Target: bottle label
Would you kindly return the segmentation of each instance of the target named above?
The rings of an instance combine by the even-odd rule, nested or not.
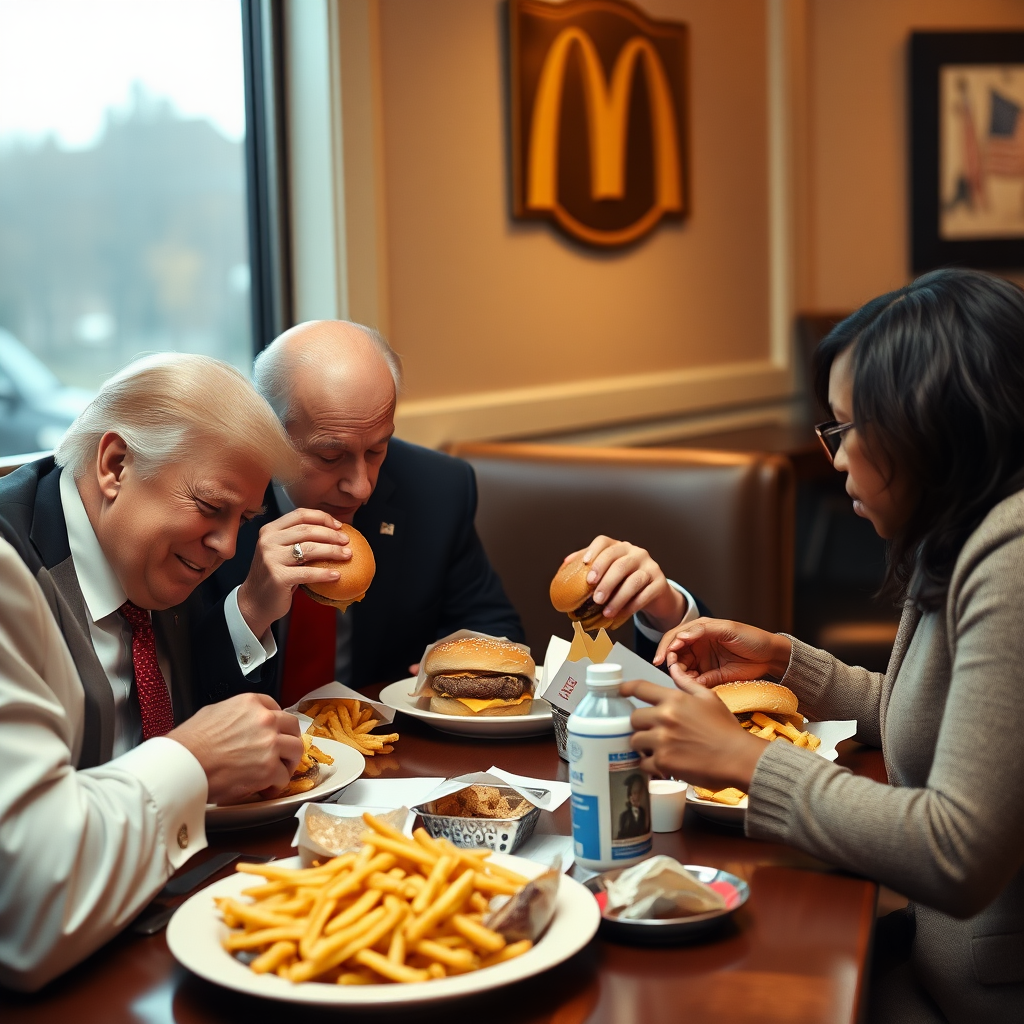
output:
[[[576,855],[591,860],[601,860],[600,839],[600,822],[598,798],[592,795],[573,793],[571,797],[571,812],[574,846]]]
[[[634,859],[649,852],[652,846],[649,791],[647,774],[641,771],[639,754],[634,751],[608,753],[609,786],[609,807],[611,814],[612,860]]]

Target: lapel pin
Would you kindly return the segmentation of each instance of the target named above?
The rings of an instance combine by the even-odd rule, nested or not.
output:
[[[395,524],[391,523],[381,522],[379,532],[382,535],[393,536],[395,531]]]

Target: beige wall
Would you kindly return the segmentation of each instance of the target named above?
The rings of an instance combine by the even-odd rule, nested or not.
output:
[[[768,358],[766,53],[764,7],[760,0],[737,0],[727,5],[669,0],[646,4],[650,13],[689,22],[693,41],[693,214],[685,223],[665,225],[632,250],[604,253],[573,244],[544,223],[515,223],[508,216],[502,6],[478,0],[382,0],[380,29],[389,263],[391,336],[407,361],[410,399],[747,360]]]
[[[285,0],[295,26],[289,64],[306,95],[329,94],[331,106],[316,124],[329,124],[334,145],[325,146],[314,121],[293,133],[293,177],[336,197],[331,209],[293,200],[300,317],[347,316],[381,325],[406,360],[408,386],[399,408],[399,434],[429,445],[474,438],[552,435],[654,437],[701,422],[717,429],[790,414],[794,384],[789,346],[790,317],[796,309],[850,309],[909,280],[907,196],[906,53],[912,29],[1024,27],[1023,0],[639,0],[650,15],[687,21],[691,29],[692,213],[683,224],[666,224],[629,250],[602,253],[571,243],[546,223],[513,223],[508,213],[504,5],[496,0]],[[318,4],[331,50],[329,75],[302,51]]]
[[[905,284],[911,277],[909,254],[907,114],[907,44],[911,31],[1024,27],[1024,4],[1019,0],[811,0],[808,4],[808,59],[807,90],[810,166],[807,171],[808,192],[799,200],[807,205],[797,301],[805,308],[852,309],[876,295]]]

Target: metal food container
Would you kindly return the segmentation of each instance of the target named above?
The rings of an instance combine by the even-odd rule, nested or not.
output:
[[[568,762],[567,747],[568,732],[567,727],[569,713],[551,703],[551,712],[555,735],[558,755],[564,761]]]
[[[512,853],[532,836],[540,815],[540,808],[535,806],[520,817],[510,819],[445,815],[435,813],[436,802],[432,801],[416,808],[429,835],[434,838],[445,838],[456,846],[464,848],[476,848],[485,847],[500,853]],[[519,796],[511,787],[496,786],[502,796]]]

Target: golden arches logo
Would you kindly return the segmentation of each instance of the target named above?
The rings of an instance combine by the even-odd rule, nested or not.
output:
[[[608,0],[584,0],[559,6],[519,0],[513,16],[551,19],[577,13],[605,14],[605,24],[598,22],[592,27],[607,30],[607,15],[629,16],[628,32],[619,31],[618,50],[608,76],[591,32],[578,23],[559,28],[547,44],[542,60],[531,61],[538,68],[531,102],[518,112],[522,151],[518,203],[522,216],[549,214],[574,237],[598,245],[620,245],[633,241],[651,229],[665,214],[682,214],[685,209],[683,162],[679,116],[665,64],[649,34],[635,30],[645,23],[656,26],[630,5]],[[630,142],[630,107],[638,66],[644,75],[650,119],[652,197],[649,206],[627,224],[611,227],[586,222],[568,208],[560,195],[560,160],[565,89],[574,50],[578,53],[586,124],[587,152],[579,157],[589,162],[589,200],[593,203],[622,201],[637,183],[629,180]],[[685,26],[672,26],[672,30],[685,32]],[[522,38],[517,32],[513,23],[513,39]]]

